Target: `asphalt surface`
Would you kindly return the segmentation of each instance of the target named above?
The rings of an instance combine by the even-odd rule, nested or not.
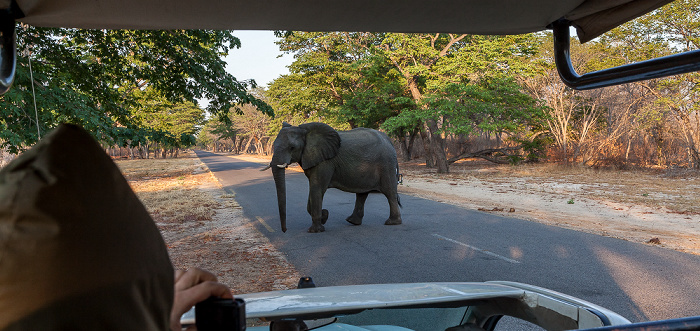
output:
[[[306,211],[309,184],[304,174],[287,170],[287,233],[282,233],[279,223],[274,182],[270,171],[260,172],[264,165],[206,152],[197,151],[198,155],[242,207],[247,217],[254,223],[303,275],[311,276],[319,286],[381,283],[508,280],[536,285],[577,297],[610,309],[634,322],[700,315],[700,257],[654,246],[641,244],[500,216],[406,195],[401,195],[403,225],[384,226],[390,207],[382,194],[371,194],[367,200],[363,224],[355,227],[344,220],[352,213],[355,195],[329,188],[324,199],[324,208],[330,210],[324,233],[306,233],[312,221]]]

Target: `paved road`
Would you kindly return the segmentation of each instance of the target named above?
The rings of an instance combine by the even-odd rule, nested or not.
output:
[[[555,290],[587,300],[617,312],[633,321],[642,321],[700,315],[700,257],[657,247],[639,244],[490,214],[401,194],[403,224],[396,226],[382,225],[388,216],[388,204],[383,195],[371,194],[367,201],[364,220],[362,226],[353,226],[344,221],[354,207],[354,195],[333,189],[327,192],[324,204],[330,215],[325,233],[313,234],[305,232],[312,222],[305,209],[309,183],[302,173],[287,171],[287,233],[281,233],[277,211],[275,189],[270,170],[261,173],[263,165],[205,152],[196,152],[227,190],[234,192],[245,213],[302,274],[312,276],[317,284],[321,286],[376,283],[507,280],[527,283]]]

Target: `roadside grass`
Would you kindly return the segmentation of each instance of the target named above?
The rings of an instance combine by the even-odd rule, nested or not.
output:
[[[229,286],[234,293],[251,293],[291,288],[295,287],[299,278],[298,274],[267,240],[243,215],[234,194],[224,193],[216,179],[193,153],[187,153],[176,159],[121,160],[116,162],[134,190],[156,223],[166,243],[171,261],[176,269],[202,268],[215,274],[221,282]]]
[[[144,204],[156,223],[170,223],[185,220],[205,221],[211,220],[219,203],[207,193],[199,189],[202,183],[210,179],[211,175],[201,165],[198,158],[192,154],[186,154],[185,156],[175,159],[144,159],[117,161],[118,165],[134,190]]]

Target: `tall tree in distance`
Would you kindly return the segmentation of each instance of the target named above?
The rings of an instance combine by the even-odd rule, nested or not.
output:
[[[185,101],[174,103],[166,99],[154,89],[150,87],[136,93],[137,101],[131,110],[136,123],[140,126],[154,133],[146,137],[141,142],[142,147],[145,147],[146,157],[151,143],[156,143],[160,145],[162,158],[165,158],[165,154],[168,149],[177,149],[190,147],[195,144],[197,134],[204,121],[204,111],[193,103]]]
[[[442,134],[445,130],[440,126],[445,120],[436,112],[431,111],[428,104],[423,102],[426,94],[447,91],[446,87],[450,84],[465,84],[472,80],[477,80],[486,76],[520,74],[529,71],[526,58],[536,50],[536,40],[532,35],[510,36],[487,36],[444,34],[401,34],[389,33],[380,45],[383,56],[390,60],[401,74],[403,83],[410,92],[411,96],[423,115],[400,115],[421,119],[425,126],[423,129],[429,139],[423,141],[426,148],[426,163],[430,166],[434,163],[439,173],[449,172],[449,167]],[[403,123],[417,123],[410,120]]]
[[[294,54],[296,60],[290,67],[290,75],[281,77],[273,83],[268,94],[271,100],[281,114],[288,114],[287,118],[294,118],[294,113],[307,120],[321,120],[340,128],[368,127],[377,128],[384,118],[392,115],[392,108],[397,91],[387,83],[393,79],[385,77],[391,68],[384,59],[373,56],[373,49],[384,38],[382,33],[354,32],[295,32],[277,33],[282,38],[278,43],[283,52]]]

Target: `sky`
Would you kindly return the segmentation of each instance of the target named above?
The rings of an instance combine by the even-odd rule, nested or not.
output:
[[[232,74],[237,80],[241,80],[254,79],[259,86],[265,87],[275,79],[281,75],[290,73],[286,67],[293,62],[293,57],[288,55],[278,58],[282,53],[274,42],[277,40],[272,31],[235,30],[232,34],[240,39],[242,48],[230,50],[228,56],[224,59],[227,63],[226,70]]]

